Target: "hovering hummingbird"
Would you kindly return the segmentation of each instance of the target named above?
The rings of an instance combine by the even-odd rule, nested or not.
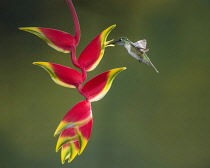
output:
[[[147,51],[149,51],[149,49],[146,49],[147,41],[145,39],[141,40],[138,41],[134,43],[129,40],[129,39],[125,37],[120,37],[122,38],[118,38],[120,39],[116,41],[109,44],[110,45],[115,45],[115,44],[123,46],[126,48],[129,54],[138,60],[140,61],[138,62],[143,62],[152,67],[153,67],[154,70],[158,73],[159,73],[158,71],[152,63],[149,58],[146,54]]]

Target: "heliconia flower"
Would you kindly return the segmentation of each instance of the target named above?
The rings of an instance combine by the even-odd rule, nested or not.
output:
[[[65,160],[69,159],[71,155],[72,151],[71,153],[71,145],[72,144],[68,143],[64,145],[63,145],[61,149],[61,161],[63,165],[65,162]]]
[[[69,159],[69,162],[71,162],[77,155],[80,149],[79,141],[76,139],[71,141],[70,141],[64,144],[61,149],[61,161],[63,165],[65,161],[65,160]],[[72,128],[70,128],[66,130],[72,129],[71,130],[73,131],[72,134],[75,135],[74,129]],[[70,132],[68,136],[71,136],[71,132]]]
[[[77,44],[77,43],[74,37],[71,35],[65,32],[54,29],[47,28],[33,27],[23,27],[18,29],[23,30],[31,33],[34,34],[42,39],[50,46],[56,50],[65,53],[69,53],[71,50],[71,48],[76,46]]]
[[[76,104],[64,117],[57,128],[55,132],[54,136],[58,135],[60,132],[68,128],[73,127],[80,127],[88,123],[92,118],[92,116],[91,105],[89,101],[84,100]]]
[[[90,137],[92,129],[93,121],[93,119],[91,119],[88,123],[82,126],[77,128],[76,131],[78,138],[80,146],[80,149],[78,153],[80,155],[82,153],[86,146]]]
[[[56,146],[56,151],[57,153],[59,149],[64,145],[68,143],[78,141],[78,140],[77,136],[75,132],[75,128],[71,127],[69,128],[68,128],[62,131],[58,139]]]
[[[61,162],[64,163],[68,158],[70,163],[74,158],[75,158],[77,154],[81,154],[85,148],[87,144],[91,134],[93,121],[92,116],[91,105],[89,101],[85,100],[76,104],[64,117],[56,130],[54,135],[56,136],[60,133],[56,146],[56,153],[61,147]]]
[[[65,160],[69,159],[68,162],[69,163],[76,157],[79,151],[79,143],[80,142],[77,141],[73,142],[66,144],[63,146],[62,145],[61,156],[61,161],[63,165],[65,162]]]
[[[65,160],[69,159],[68,163],[69,162],[70,162],[75,158],[77,154],[81,154],[86,146],[88,141],[89,140],[92,128],[92,120],[90,120],[87,124],[81,127],[77,128],[68,128],[61,133],[56,146],[56,151],[58,151],[61,147],[61,161],[64,165]]]
[[[18,29],[23,30],[31,33],[34,34],[42,39],[50,46],[58,51],[65,53],[69,53],[70,52],[72,48],[74,48],[78,45],[80,38],[80,26],[79,22],[75,9],[71,0],[66,0],[73,18],[74,23],[75,35],[73,36],[70,34],[59,30],[47,28],[35,27],[23,27]]]
[[[64,145],[63,145],[61,149],[61,161],[63,165],[65,163],[65,159],[66,160],[70,158],[73,152],[71,151],[72,149],[71,144],[72,146],[72,143],[68,143]],[[76,142],[78,142],[77,140]]]
[[[71,68],[57,64],[53,63],[45,62],[35,62],[32,64],[37,65],[45,69],[50,75],[54,82],[62,86],[70,88],[74,88],[77,87],[83,82],[82,75],[81,73]]]
[[[82,87],[81,92],[86,98],[88,100],[91,102],[97,101],[103,98],[109,90],[115,77],[116,77],[119,72],[126,69],[125,67],[121,67],[123,68],[118,68],[107,71],[95,77],[90,80]]]
[[[91,71],[95,69],[101,60],[105,51],[105,47],[110,46],[114,46],[109,42],[113,41],[106,41],[107,37],[111,31],[116,25],[113,25],[109,27],[102,32],[91,41],[81,53],[78,60],[76,54],[76,48],[80,40],[81,33],[80,32],[80,26],[78,18],[72,2],[71,0],[66,0],[73,18],[75,32],[74,36],[68,33],[59,30],[47,28],[35,27],[23,27],[18,29],[32,33],[44,40],[47,44],[58,51],[65,53],[70,53],[71,58],[73,65],[81,70],[81,73],[71,68],[61,65],[53,63],[45,62],[34,62],[33,64],[39,66],[43,68],[48,72],[55,83],[62,86],[70,88],[77,88],[80,94],[81,94],[87,99],[78,103],[70,110],[66,114],[58,126],[53,136],[60,134],[56,146],[56,153],[61,148],[61,162],[64,164],[65,161],[71,162],[76,156],[81,154],[85,148],[90,138],[93,122],[92,111],[91,106],[91,102],[97,101],[103,98],[109,90],[115,77],[122,71],[126,69],[125,67],[118,68],[107,71],[98,75],[90,80],[82,86],[87,77],[87,71]]]
[[[103,56],[105,48],[110,42],[111,41],[107,42],[106,41],[108,35],[111,31],[116,25],[112,25],[106,29],[91,41],[84,50],[83,50],[78,59],[79,64],[87,70],[85,71],[90,71],[94,70],[99,63]]]
[[[92,120],[90,120],[87,124],[80,127],[76,127],[68,128],[61,132],[56,147],[56,151],[58,151],[61,147],[61,161],[64,165],[65,160],[69,159],[68,163],[69,162],[70,162],[75,158],[77,154],[81,154],[86,146],[90,137],[91,132],[92,128]]]

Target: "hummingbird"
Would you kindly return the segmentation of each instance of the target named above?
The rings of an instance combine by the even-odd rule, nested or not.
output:
[[[158,71],[152,63],[148,56],[147,56],[146,52],[150,51],[148,50],[150,49],[146,49],[147,41],[145,39],[141,40],[138,41],[133,43],[129,39],[125,37],[123,37],[119,38],[117,41],[110,43],[109,44],[109,45],[113,45],[118,44],[116,45],[124,46],[127,50],[130,55],[135,58],[140,62],[143,62],[150,66],[158,73],[159,73]]]

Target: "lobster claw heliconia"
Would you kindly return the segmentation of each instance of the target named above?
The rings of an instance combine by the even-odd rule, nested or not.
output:
[[[56,135],[60,134],[59,138],[58,139],[56,147],[57,152],[60,148],[61,150],[61,162],[64,163],[68,158],[70,163],[74,158],[75,158],[77,154],[81,154],[84,149],[86,146],[91,134],[92,126],[92,120],[93,122],[92,115],[91,104],[89,101],[85,100],[76,104],[64,117],[57,128],[54,135],[56,136]]]
[[[70,88],[76,88],[83,82],[82,78],[82,74],[79,72],[71,68],[61,65],[53,63],[45,62],[35,62],[32,64],[37,65],[45,69],[50,75],[54,82],[62,86]]]
[[[103,31],[90,42],[85,48],[77,59],[76,54],[76,48],[80,40],[81,35],[79,21],[75,10],[71,0],[66,0],[73,18],[75,35],[74,36],[65,32],[59,30],[46,28],[34,27],[24,27],[19,29],[32,33],[44,40],[47,44],[58,51],[65,53],[70,53],[71,58],[73,65],[81,70],[81,72],[71,68],[61,65],[53,63],[45,62],[34,62],[33,64],[41,67],[45,69],[49,74],[54,82],[61,86],[72,88],[77,88],[80,94],[84,96],[86,100],[84,100],[78,103],[70,110],[66,114],[58,126],[53,136],[59,135],[59,137],[56,146],[56,151],[59,151],[61,148],[61,162],[64,163],[67,159],[69,163],[78,155],[82,153],[86,146],[90,137],[92,129],[93,122],[92,113],[91,102],[97,101],[101,99],[106,95],[110,88],[115,77],[122,71],[127,68],[124,67],[113,69],[102,73],[95,77],[91,79],[83,85],[83,84],[86,79],[87,75],[87,71],[91,71],[95,69],[100,62],[104,54],[105,47],[110,46],[110,41],[106,41],[107,37],[115,25],[109,27]]]

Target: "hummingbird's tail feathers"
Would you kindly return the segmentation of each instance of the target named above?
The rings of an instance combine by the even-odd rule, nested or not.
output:
[[[159,72],[156,68],[152,63],[151,60],[149,64],[158,74]]]
[[[142,61],[152,67],[158,74],[159,72],[156,68],[152,63],[151,61],[145,52],[143,52],[143,54],[145,57],[146,58],[145,61]]]

